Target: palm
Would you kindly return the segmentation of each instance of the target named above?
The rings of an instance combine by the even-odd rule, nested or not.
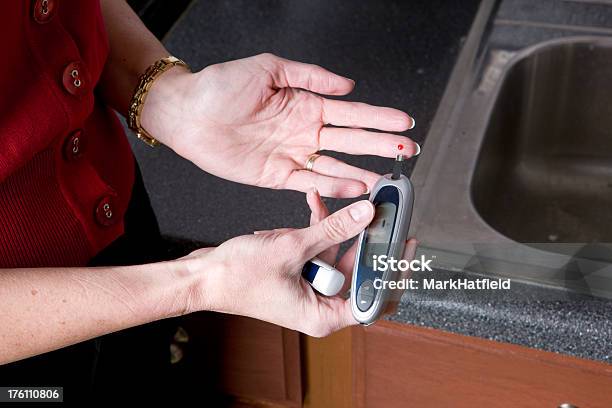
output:
[[[237,95],[225,95],[227,101],[219,101],[218,106],[229,106],[241,96],[241,109],[232,109],[221,112],[210,109],[205,109],[198,127],[203,132],[212,132],[223,135],[213,147],[214,157],[224,157],[223,161],[196,163],[214,174],[221,175],[227,179],[243,183],[278,189],[291,188],[289,180],[293,172],[302,168],[309,155],[319,150],[317,143],[317,136],[322,126],[320,119],[320,103],[317,96],[297,89],[285,88],[276,90],[250,81],[241,89],[237,89]],[[203,144],[201,148],[210,150],[211,146]],[[207,140],[201,134],[196,140]],[[206,159],[207,155],[198,154],[197,156]],[[222,121],[215,120],[222,116]]]
[[[267,56],[259,56],[212,66],[197,75],[195,86],[187,94],[187,99],[196,101],[192,104],[191,120],[183,124],[182,132],[185,136],[185,146],[177,151],[208,172],[233,181],[270,188],[305,191],[316,186],[325,196],[352,197],[365,193],[379,177],[374,173],[351,166],[327,156],[318,157],[312,173],[303,169],[309,156],[320,150],[334,150],[357,154],[375,154],[393,158],[398,152],[398,145],[406,146],[405,154],[410,154],[414,144],[408,138],[390,134],[367,132],[356,127],[369,127],[390,130],[404,130],[412,123],[410,118],[400,111],[361,104],[327,99],[299,88],[307,88],[319,93],[344,94],[352,90],[352,82],[316,67]],[[351,128],[330,128],[323,125],[330,124]],[[315,72],[303,73],[304,65]],[[327,79],[316,76],[326,75]]]

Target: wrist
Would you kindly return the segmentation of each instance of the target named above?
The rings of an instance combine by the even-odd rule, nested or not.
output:
[[[141,125],[149,134],[160,142],[172,148],[175,142],[174,137],[180,133],[180,124],[183,123],[185,93],[189,88],[188,84],[193,74],[187,69],[181,66],[176,66],[163,73],[153,82],[144,102],[140,116],[140,121]]]
[[[219,262],[215,259],[214,252],[214,248],[203,248],[193,252],[186,256],[173,261],[178,266],[179,272],[184,282],[182,286],[181,296],[183,306],[180,307],[179,314],[187,314],[199,311],[214,311],[218,309],[219,302],[216,296],[223,292],[217,283],[215,277],[219,275],[215,272],[219,269]]]
[[[157,310],[155,319],[176,317],[199,311],[208,310],[207,295],[210,291],[207,289],[208,283],[203,273],[199,272],[192,264],[192,260],[187,257],[174,260],[148,265],[149,271],[155,274],[154,284],[157,290],[154,290],[155,295],[145,303],[150,310]]]

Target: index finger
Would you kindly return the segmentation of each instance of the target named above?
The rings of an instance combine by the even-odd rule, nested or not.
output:
[[[325,124],[329,124],[346,127],[379,129],[379,130],[399,132],[414,128],[415,123],[414,119],[404,112],[393,108],[376,106],[358,102],[352,102],[322,98],[322,119]]]
[[[317,190],[312,188],[306,195],[308,205],[311,210],[310,225],[316,224],[322,221],[329,215],[329,211],[323,202]],[[329,248],[318,255],[318,258],[332,265],[336,264],[335,263],[339,247],[340,246],[336,245]]]
[[[294,61],[271,55],[267,56],[275,61],[280,68],[274,78],[276,85],[280,87],[289,87],[305,89],[316,93],[330,95],[345,95],[351,92],[356,84],[353,80],[334,73],[322,67],[317,65]]]

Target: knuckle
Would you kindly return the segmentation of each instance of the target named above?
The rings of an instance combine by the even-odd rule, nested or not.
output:
[[[274,54],[267,52],[259,54],[256,56],[261,59],[268,60],[272,60],[276,58],[276,54],[275,56]]]
[[[333,330],[329,327],[323,327],[319,333],[319,337],[326,337],[333,333]]]
[[[307,78],[307,83],[306,85],[307,89],[313,89],[316,85],[316,79],[312,73],[310,73]]]
[[[295,233],[286,233],[278,236],[277,239],[278,245],[277,249],[279,252],[279,254],[289,254],[289,253],[293,254],[297,251],[298,253],[302,253],[305,249],[305,245],[303,239]]]
[[[326,219],[324,225],[324,229],[326,236],[330,239],[334,241],[342,241],[346,235],[347,228],[347,224],[344,217],[338,216],[331,216]]]
[[[356,122],[359,118],[357,104],[351,104],[345,109],[344,113],[346,122],[351,124],[356,123]]]
[[[315,321],[311,320],[312,319],[308,319],[304,321],[302,321],[300,326],[299,331],[309,336],[310,336],[314,337],[315,327]]]
[[[201,70],[199,74],[199,78],[202,83],[208,84],[209,78],[216,78],[223,74],[223,70],[228,66],[220,62],[220,64],[216,64],[210,65]]]
[[[326,84],[326,89],[333,89],[335,86],[335,78],[331,75],[327,75],[326,77],[326,81],[325,86]]]
[[[331,327],[327,326],[322,326],[321,328],[320,326],[317,334],[319,338],[326,337],[333,333],[333,331]]]
[[[292,235],[294,234],[286,233],[284,234],[278,234],[274,236],[274,242],[277,250],[281,251],[291,247],[295,244],[296,238]]]
[[[312,337],[319,338],[325,337],[330,334],[329,329],[326,328],[326,327],[319,323],[311,323],[306,330],[306,334]]]

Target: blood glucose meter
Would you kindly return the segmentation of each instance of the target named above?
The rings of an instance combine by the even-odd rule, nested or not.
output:
[[[373,188],[369,199],[375,207],[375,215],[372,222],[359,236],[351,287],[351,306],[353,315],[358,322],[367,325],[373,323],[385,312],[391,299],[391,290],[385,286],[375,285],[376,281],[387,282],[400,279],[400,271],[389,268],[383,272],[374,270],[373,263],[374,256],[379,256],[385,255],[389,258],[400,260],[403,256],[413,208],[414,194],[412,185],[409,179],[401,173],[401,166],[404,156],[397,156],[393,173],[382,176]]]

